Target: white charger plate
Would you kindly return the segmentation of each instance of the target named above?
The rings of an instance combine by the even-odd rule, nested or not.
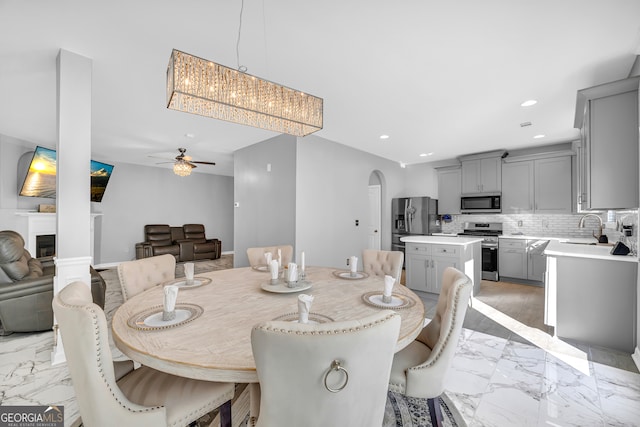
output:
[[[205,285],[211,283],[211,279],[204,277],[194,277],[193,284],[188,284],[185,278],[175,279],[164,284],[167,285],[173,285],[177,286],[181,289],[187,289],[194,288]]]
[[[297,286],[292,288],[287,285],[283,280],[279,280],[277,285],[273,285],[269,282],[263,282],[261,285],[261,289],[269,292],[276,293],[293,293],[303,291],[311,288],[313,284],[309,281],[298,281]]]

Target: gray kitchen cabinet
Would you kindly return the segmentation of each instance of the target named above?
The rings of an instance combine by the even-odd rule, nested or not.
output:
[[[572,202],[571,157],[566,155],[522,161],[513,161],[502,164],[502,207],[503,213],[572,213]]]
[[[559,255],[547,255],[547,262],[550,267],[548,280],[545,290],[545,324],[555,327],[555,334],[559,337],[585,343],[619,350],[628,353],[633,353],[636,347],[636,304],[638,263],[604,259],[599,253],[597,258],[589,258],[582,254],[578,257]],[[588,247],[596,250],[601,247]]]
[[[502,164],[502,213],[532,213],[534,210],[534,165],[533,161],[516,161]]]
[[[546,265],[546,257],[543,252],[549,240],[535,239],[521,239],[501,238],[499,241],[499,255],[498,266],[500,279],[517,279],[530,282],[539,282],[544,283],[545,279]]]
[[[461,182],[461,169],[458,165],[453,167],[441,168],[437,169],[438,179],[438,214],[460,214]]]
[[[454,245],[407,243],[406,248],[406,254],[407,258],[406,267],[406,281],[408,287],[415,290],[439,294],[441,287],[442,276],[444,271],[447,267],[452,267],[460,269],[461,246]]]
[[[544,250],[548,244],[548,240],[527,240],[527,253],[528,271],[527,278],[532,281],[545,283],[546,263],[546,255],[544,255]]]
[[[571,156],[556,157],[534,160],[534,184],[534,211],[537,213],[572,213],[572,203]]]
[[[501,192],[502,180],[501,168],[502,166],[501,157],[488,157],[484,158],[474,159],[461,161],[462,183],[462,194],[495,193]]]
[[[431,245],[421,244],[407,243],[405,248],[406,258],[405,266],[406,270],[406,283],[409,288],[420,291],[429,292],[428,285],[430,281],[431,269],[430,270],[431,256]]]
[[[526,239],[499,239],[498,260],[499,278],[506,277],[527,280],[528,271],[527,248]]]
[[[574,126],[581,131],[578,156],[578,210],[586,210],[637,208],[639,204],[638,142],[639,138],[638,126],[639,122],[638,95],[640,76],[629,78],[578,91]]]

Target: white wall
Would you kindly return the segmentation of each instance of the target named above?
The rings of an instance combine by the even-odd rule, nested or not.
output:
[[[296,254],[304,249],[306,261],[309,265],[317,265],[339,267],[346,267],[346,259],[353,254],[361,258],[362,250],[367,246],[368,192],[369,179],[372,171],[378,170],[383,178],[381,248],[389,251],[391,238],[390,221],[391,199],[404,195],[404,169],[400,168],[398,163],[311,135],[297,140],[296,201]],[[359,220],[360,226],[355,225],[355,219]]]
[[[235,242],[234,265],[238,267],[249,266],[246,248],[279,245],[295,245],[296,191],[296,138],[288,135],[281,135],[236,151],[234,157],[235,202],[240,205],[234,209]],[[270,171],[266,168],[270,165]]]
[[[94,265],[119,262],[135,258],[135,243],[144,240],[143,228],[145,224],[159,223],[177,226],[187,223],[204,223],[207,237],[221,239],[223,251],[233,251],[233,177],[206,174],[193,172],[189,177],[178,177],[169,169],[134,165],[110,161],[106,159],[93,158],[114,165],[114,170],[101,203],[91,203],[92,212],[104,214],[96,218],[95,231]],[[0,135],[0,229],[13,229],[24,235],[26,231],[26,220],[15,215],[16,210],[36,210],[39,204],[53,204],[54,200],[18,196],[18,185],[22,184],[23,172],[18,171],[18,160],[26,153],[33,151],[35,145]]]

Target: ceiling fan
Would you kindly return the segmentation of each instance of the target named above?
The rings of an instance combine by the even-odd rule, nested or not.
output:
[[[201,161],[192,160],[192,157],[185,154],[187,148],[178,148],[179,154],[175,158],[173,170],[176,175],[182,176],[186,176],[190,175],[192,169],[197,167],[196,163],[197,164],[211,165],[215,165],[215,162]],[[162,162],[157,164],[167,163],[171,163],[169,162]]]

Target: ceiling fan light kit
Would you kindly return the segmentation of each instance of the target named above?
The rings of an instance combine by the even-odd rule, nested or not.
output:
[[[301,137],[306,136],[323,128],[323,99],[251,75],[174,49],[171,55],[167,70],[167,108]]]
[[[175,162],[173,166],[173,170],[176,175],[184,177],[184,176],[188,176],[191,174],[192,168],[192,167],[187,161],[183,160],[179,160]]]

